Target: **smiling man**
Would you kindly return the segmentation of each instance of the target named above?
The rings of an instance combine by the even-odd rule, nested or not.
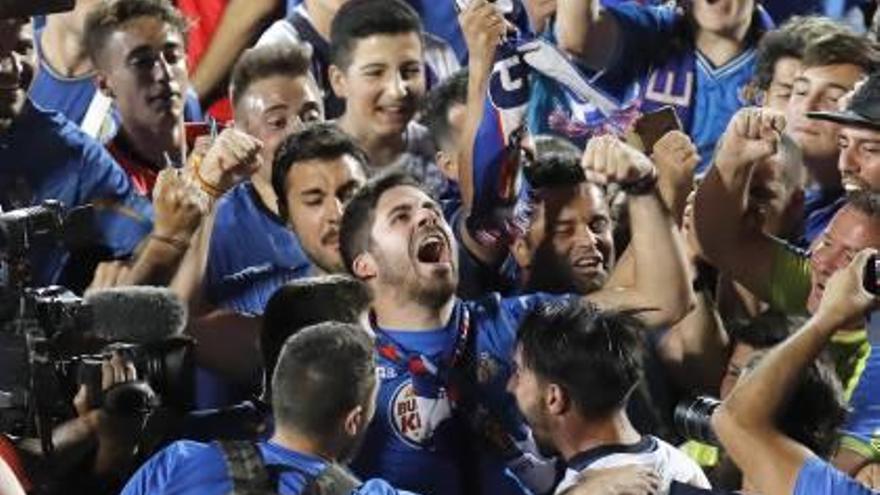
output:
[[[443,191],[446,181],[434,162],[435,150],[427,130],[413,119],[426,90],[422,26],[417,13],[408,5],[400,0],[351,0],[341,7],[333,20],[331,28],[331,63],[329,75],[334,92],[346,102],[345,111],[337,121],[338,126],[352,136],[367,153],[373,171],[399,165],[415,176],[437,195]]]
[[[373,294],[372,323],[377,340],[380,375],[380,407],[354,468],[362,476],[381,476],[406,489],[428,494],[454,494],[491,489],[492,493],[522,493],[522,488],[510,479],[507,469],[534,492],[546,493],[556,481],[553,463],[541,458],[504,387],[511,368],[516,328],[523,315],[540,302],[558,299],[585,300],[585,304],[616,308],[656,308],[640,316],[651,327],[675,322],[687,312],[691,295],[681,250],[674,233],[671,221],[650,183],[655,167],[647,157],[613,137],[592,139],[585,155],[585,169],[609,181],[626,183],[630,193],[630,214],[643,228],[634,231],[632,244],[639,268],[631,285],[611,284],[585,295],[536,293],[507,299],[494,292],[474,301],[462,301],[454,296],[459,280],[459,261],[454,237],[436,201],[413,178],[397,174],[378,177],[359,190],[346,207],[340,228],[342,256],[346,269],[369,286]],[[488,439],[480,440],[485,432],[500,432]],[[644,189],[631,188],[638,182]]]
[[[184,111],[184,97],[189,87],[184,42],[186,22],[178,11],[167,2],[160,0],[116,0],[102,3],[88,15],[85,27],[84,45],[96,69],[95,80],[99,90],[114,101],[121,117],[120,130],[107,146],[113,156],[126,171],[137,189],[142,194],[150,196],[159,170],[167,166],[167,158],[181,164],[185,160]]]

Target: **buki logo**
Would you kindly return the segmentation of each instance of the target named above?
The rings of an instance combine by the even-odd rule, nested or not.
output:
[[[442,422],[451,417],[451,406],[444,388],[439,390],[436,398],[419,397],[416,393],[411,381],[407,380],[396,389],[389,404],[389,418],[393,430],[402,441],[416,448],[424,448],[430,445],[435,431]]]

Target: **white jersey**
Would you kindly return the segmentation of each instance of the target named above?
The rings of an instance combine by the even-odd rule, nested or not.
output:
[[[569,461],[567,470],[555,493],[559,495],[576,484],[579,473],[597,469],[634,465],[650,466],[661,478],[661,495],[668,494],[671,483],[675,481],[701,488],[710,489],[710,483],[699,466],[682,452],[667,442],[646,434],[641,441],[633,445],[611,445],[601,446],[578,454]]]

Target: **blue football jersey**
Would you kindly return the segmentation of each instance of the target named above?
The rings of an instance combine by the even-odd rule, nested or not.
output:
[[[380,477],[401,488],[427,494],[456,494],[468,492],[465,487],[483,489],[483,493],[529,493],[507,469],[503,458],[486,450],[467,429],[465,416],[456,409],[455,392],[443,382],[433,387],[411,371],[410,367],[389,356],[382,342],[388,339],[405,352],[425,356],[426,362],[443,363],[460,338],[462,321],[467,321],[472,333],[477,393],[480,403],[478,408],[492,411],[500,427],[517,441],[530,439],[529,432],[506,385],[512,371],[512,363],[517,327],[526,314],[540,303],[572,297],[541,294],[505,299],[496,293],[475,301],[457,300],[453,316],[444,328],[426,332],[377,329],[378,362],[380,385],[376,415],[370,427],[363,448],[353,464],[354,471],[364,477]]]

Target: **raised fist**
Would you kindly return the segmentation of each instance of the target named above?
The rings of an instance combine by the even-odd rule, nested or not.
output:
[[[486,69],[491,68],[494,61],[496,47],[508,29],[508,23],[495,5],[485,0],[472,0],[458,16],[459,23],[467,45],[470,59],[474,62],[479,62]]]
[[[261,151],[263,145],[259,140],[237,129],[227,128],[220,133],[199,162],[195,172],[197,181],[211,196],[217,196],[230,188],[243,179],[252,176],[262,165]]]
[[[581,164],[587,179],[601,184],[616,183],[625,186],[635,184],[654,175],[656,171],[653,163],[647,156],[628,144],[611,135],[595,137],[590,140],[583,155]]]
[[[204,214],[208,211],[208,202],[205,195],[196,184],[186,179],[180,169],[168,169],[160,171],[153,194],[154,214],[155,214],[153,235],[178,240],[183,244],[188,243],[191,235],[198,227]]]
[[[738,167],[768,158],[776,153],[779,142],[786,125],[785,117],[777,111],[761,108],[743,108],[734,115],[721,139],[721,145],[716,156],[716,165]]]
[[[686,199],[693,189],[693,176],[696,165],[701,161],[696,147],[689,137],[684,133],[676,130],[667,133],[655,143],[651,157],[657,169],[658,175],[658,190],[664,203],[673,213],[677,223],[681,224],[681,220],[686,203]]]

